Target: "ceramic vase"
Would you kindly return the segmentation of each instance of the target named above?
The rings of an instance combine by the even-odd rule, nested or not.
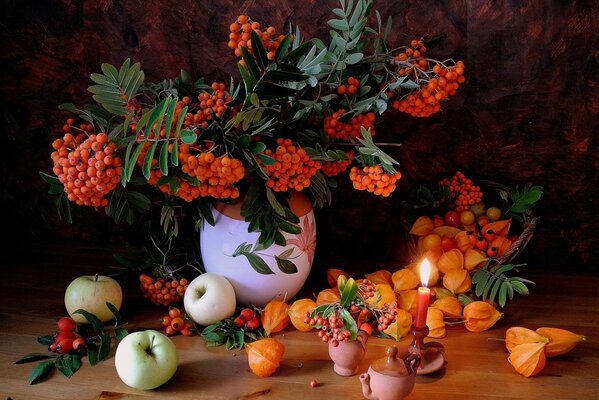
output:
[[[244,221],[240,214],[241,204],[217,204],[213,210],[215,226],[205,223],[200,233],[200,245],[202,258],[206,272],[214,273],[226,277],[234,287],[238,304],[242,305],[262,307],[273,299],[290,299],[301,289],[309,274],[313,260],[316,241],[316,225],[311,203],[303,193],[295,192],[291,197],[289,206],[291,211],[300,218],[298,226],[303,230],[297,235],[281,232],[286,240],[286,246],[273,245],[256,253],[268,266],[268,273],[259,273],[252,267],[247,257],[242,255],[232,256],[241,243],[245,243],[253,246],[258,242],[259,232],[248,232],[249,223]],[[290,272],[290,268],[280,267],[275,257],[285,255],[295,266],[298,272]]]

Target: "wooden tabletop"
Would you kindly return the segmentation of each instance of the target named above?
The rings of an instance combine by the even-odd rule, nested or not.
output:
[[[110,252],[103,249],[88,249],[75,253],[43,246],[33,251],[17,252],[5,263],[0,288],[3,294],[0,304],[0,392],[2,399],[136,399],[144,397],[186,399],[362,399],[358,376],[340,377],[333,372],[326,345],[319,341],[315,333],[301,333],[291,327],[276,336],[285,346],[284,364],[270,378],[259,378],[250,373],[245,352],[205,347],[201,337],[172,337],[180,356],[179,368],[173,379],[157,390],[143,391],[130,388],[120,381],[114,366],[114,346],[108,359],[91,368],[85,357],[82,368],[70,379],[56,372],[40,384],[28,385],[27,378],[34,364],[12,365],[25,353],[45,351],[36,341],[37,336],[49,334],[55,330],[55,318],[64,314],[63,294],[68,283],[77,276],[97,271],[99,265],[111,265]],[[480,333],[469,333],[462,327],[449,328],[446,338],[438,340],[446,347],[447,366],[433,375],[417,377],[415,390],[407,399],[599,399],[599,276],[595,274],[560,272],[524,272],[538,284],[532,288],[532,295],[515,300],[506,309],[506,316],[491,330]],[[587,336],[587,340],[567,355],[548,360],[545,368],[537,377],[525,378],[516,373],[507,360],[508,355],[502,343],[487,338],[504,338],[506,328],[513,326],[522,326],[535,329],[542,326],[561,327]],[[160,327],[158,321],[164,310],[151,305],[140,297],[133,282],[124,282],[125,298],[122,313],[129,330]],[[386,346],[397,343],[388,339],[370,338],[366,355],[359,372],[365,372],[372,361],[384,355]],[[315,389],[309,383],[314,378],[320,383]],[[407,346],[410,340],[404,338],[398,345]]]

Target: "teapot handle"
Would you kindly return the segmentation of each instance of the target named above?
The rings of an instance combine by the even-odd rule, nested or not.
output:
[[[404,362],[406,366],[410,366],[415,373],[416,371],[419,366],[421,362],[421,357],[419,354],[415,353],[410,353],[404,360]]]
[[[362,330],[359,330],[357,334],[357,340],[358,338],[364,350],[366,349],[366,344],[369,337],[368,333]]]

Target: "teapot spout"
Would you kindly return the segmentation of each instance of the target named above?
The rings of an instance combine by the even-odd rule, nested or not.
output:
[[[372,392],[370,385],[370,375],[367,373],[363,373],[365,374],[360,375],[359,379],[360,379],[362,386],[362,392],[364,397],[369,400],[378,400],[378,399]]]

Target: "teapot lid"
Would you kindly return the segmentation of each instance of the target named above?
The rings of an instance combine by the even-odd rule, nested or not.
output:
[[[398,348],[394,346],[392,347],[387,347],[386,352],[386,356],[381,358],[374,361],[371,365],[372,370],[385,375],[397,377],[402,377],[410,375],[413,372],[408,367],[405,362],[403,358],[397,357],[398,353]]]

